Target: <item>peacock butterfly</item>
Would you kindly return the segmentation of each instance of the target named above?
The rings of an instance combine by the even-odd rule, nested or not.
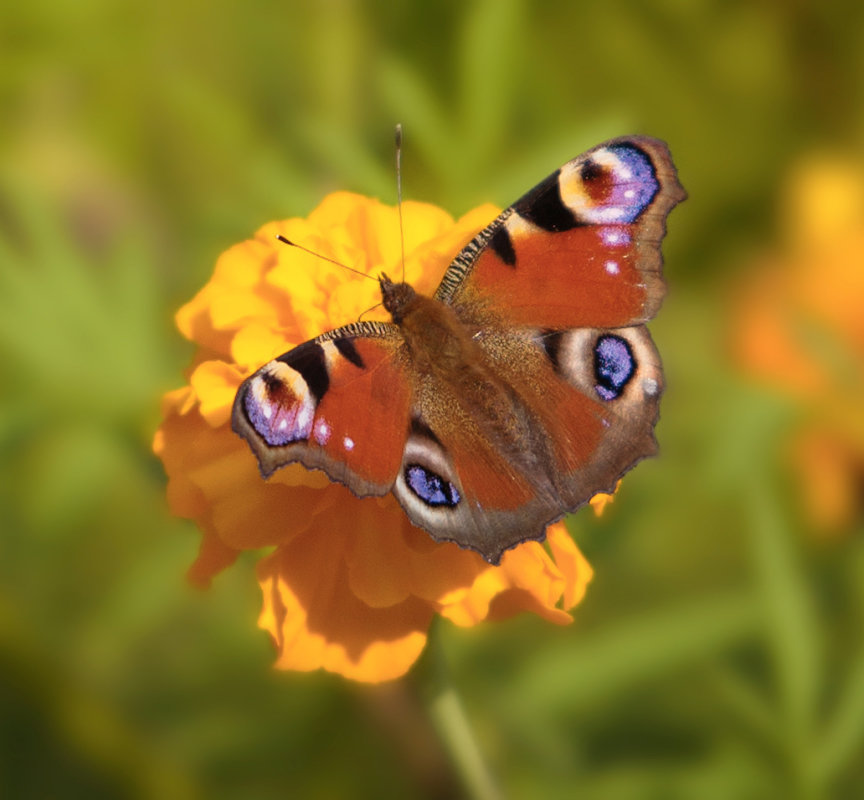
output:
[[[379,276],[383,303],[393,322],[358,321],[324,333],[264,365],[239,386],[232,412],[232,429],[249,442],[264,477],[292,461],[321,470],[360,496],[394,494],[411,520],[438,541],[453,541],[497,565],[504,551],[526,540],[543,540],[546,526],[602,491],[611,491],[622,474],[656,451],[654,432],[664,380],[659,355],[645,325],[658,311],[664,292],[660,246],[668,212],[685,197],[665,142],[636,136],[611,140],[570,161],[505,210],[454,257],[433,297],[418,295],[410,285]]]

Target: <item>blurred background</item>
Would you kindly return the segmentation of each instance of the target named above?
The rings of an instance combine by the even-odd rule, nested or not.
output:
[[[505,795],[514,798],[847,798],[864,796],[864,102],[864,4],[853,2],[530,2],[519,0],[395,4],[354,0],[240,3],[29,0],[0,12],[0,797],[114,798],[448,797],[458,792],[443,754],[420,714],[412,716],[403,683],[371,690],[325,674],[275,673],[268,637],[254,626],[261,601],[251,556],[220,575],[209,592],[194,592],[183,581],[200,539],[193,525],[167,515],[162,468],[150,451],[162,391],[181,385],[193,349],[173,328],[172,313],[205,282],[219,253],[273,219],[307,214],[330,189],[350,189],[394,201],[392,125],[404,123],[404,193],[460,214],[484,200],[506,205],[570,157],[610,136],[643,132],[668,140],[690,199],[672,213],[665,250],[669,295],[652,331],[663,355],[668,385],[658,432],[662,457],[640,465],[600,520],[585,510],[570,525],[597,574],[573,626],[561,630],[529,616],[466,631],[442,623],[437,633],[482,748]]]

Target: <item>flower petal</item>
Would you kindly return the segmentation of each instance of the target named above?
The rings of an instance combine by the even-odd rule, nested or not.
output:
[[[318,487],[331,485],[321,473],[312,473],[297,465],[280,470],[279,479],[262,480],[253,456],[246,445],[226,425],[213,429],[196,410],[184,415],[171,414],[164,420],[158,439],[161,450],[160,454],[169,477],[168,497],[173,512],[181,516],[191,516],[212,530],[226,546],[237,550],[254,549],[283,542],[308,527],[314,515],[339,502],[338,494],[321,491]]]
[[[602,492],[596,494],[590,498],[589,503],[597,517],[601,516],[607,506],[613,503],[622,481],[619,478],[612,493],[606,493]]]
[[[199,399],[199,413],[213,428],[225,425],[229,422],[234,398],[242,380],[242,376],[234,366],[221,361],[205,361],[194,369],[190,377],[190,384]]]
[[[241,369],[244,377],[250,374],[262,365],[286,352],[299,343],[288,340],[284,334],[268,325],[256,321],[243,327],[232,339],[230,349],[231,356],[234,361]]]
[[[564,591],[562,601],[562,605],[565,610],[570,609],[582,601],[587,590],[587,586],[593,577],[593,570],[588,562],[575,543],[567,530],[566,525],[561,521],[550,526],[547,530],[547,541],[556,564],[564,579]]]
[[[279,668],[308,671],[321,668],[358,681],[377,682],[394,679],[406,673],[425,646],[427,629],[433,612],[427,605],[414,598],[387,608],[372,608],[362,603],[350,589],[346,567],[340,558],[345,543],[337,532],[315,530],[259,562],[259,576],[265,601],[258,625],[269,631],[277,647]]]

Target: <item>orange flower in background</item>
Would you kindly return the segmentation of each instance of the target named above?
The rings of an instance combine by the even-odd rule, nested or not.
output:
[[[377,284],[275,240],[277,233],[370,275],[400,274],[401,250],[397,210],[356,194],[339,193],[328,196],[309,217],[265,225],[253,238],[223,253],[208,284],[176,314],[179,330],[199,346],[186,387],[169,393],[163,400],[163,422],[153,444],[169,475],[168,496],[173,514],[194,519],[204,534],[199,555],[189,572],[193,582],[203,586],[245,549],[273,548],[258,564],[264,604],[258,624],[270,633],[277,647],[279,668],[303,670],[325,669],[359,681],[379,682],[403,675],[422,652],[431,620],[436,613],[463,627],[529,610],[557,624],[572,621],[567,611],[580,601],[593,572],[561,523],[548,527],[547,546],[529,541],[505,553],[499,566],[491,566],[476,553],[439,543],[411,524],[393,496],[360,499],[319,472],[291,464],[263,481],[249,446],[230,430],[231,407],[238,385],[260,365],[328,329],[350,322],[380,301]],[[478,208],[456,222],[440,209],[423,203],[403,203],[407,282],[430,295],[455,253],[498,213],[491,205]]]
[[[803,498],[812,521],[824,531],[838,531],[848,526],[861,512],[864,481],[864,170],[858,165],[831,159],[813,159],[800,165],[793,173],[786,194],[784,250],[766,259],[743,290],[736,327],[736,349],[747,369],[796,399],[803,420],[791,446],[791,460],[801,479]]]

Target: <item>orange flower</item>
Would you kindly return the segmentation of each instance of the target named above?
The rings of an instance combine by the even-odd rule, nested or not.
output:
[[[164,421],[153,442],[169,476],[168,497],[173,513],[194,519],[204,533],[200,553],[189,574],[201,586],[247,549],[274,548],[258,565],[264,604],[258,624],[270,633],[278,649],[278,667],[299,670],[326,669],[360,681],[378,682],[402,676],[422,652],[431,620],[436,613],[463,627],[529,610],[557,624],[572,621],[567,611],[580,601],[593,572],[561,523],[549,527],[546,546],[530,541],[504,554],[500,566],[490,566],[476,553],[436,542],[412,525],[393,496],[360,499],[319,472],[291,464],[263,481],[249,447],[230,430],[231,404],[240,382],[260,365],[325,330],[352,321],[380,301],[376,284],[275,240],[277,233],[373,276],[383,270],[399,275],[400,249],[397,210],[357,195],[340,193],[329,195],[309,217],[265,225],[253,238],[223,253],[208,284],[176,316],[181,332],[200,346],[186,387],[165,395]],[[456,222],[434,206],[406,201],[403,206],[407,281],[424,293],[432,292],[454,254],[498,212],[491,206],[480,207]]]
[[[862,510],[862,486],[864,482],[864,237],[864,173],[859,166],[831,159],[813,159],[797,167],[790,179],[783,217],[786,227],[784,252],[768,258],[744,288],[736,321],[736,350],[747,369],[793,397],[801,413],[801,426],[793,440],[789,453],[803,486],[803,498],[812,521],[824,531],[837,531],[847,527]]]

